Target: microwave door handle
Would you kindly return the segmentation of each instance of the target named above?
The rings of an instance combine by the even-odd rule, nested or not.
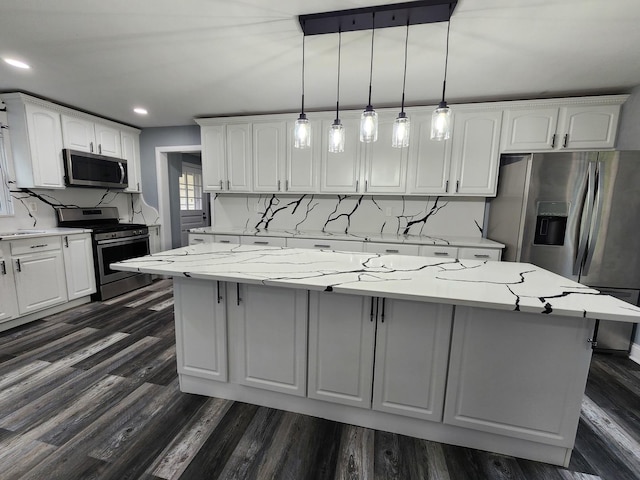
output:
[[[121,174],[120,183],[122,184],[124,183],[125,173],[124,167],[122,163],[123,162],[118,162],[118,163],[120,170]]]
[[[580,275],[580,271],[584,262],[587,251],[588,238],[591,224],[591,219],[593,211],[593,207],[595,191],[595,163],[589,161],[587,177],[587,190],[581,213],[581,219],[578,242],[578,249],[574,263],[573,271],[573,275]]]
[[[595,192],[593,219],[592,221],[587,244],[587,256],[584,264],[583,275],[587,275],[594,255],[595,247],[595,242],[598,236],[601,225],[602,217],[602,211],[603,193],[605,180],[604,169],[604,162],[598,162],[597,176],[597,188]]]

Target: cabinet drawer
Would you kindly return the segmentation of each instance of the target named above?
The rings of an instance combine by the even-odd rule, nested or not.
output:
[[[409,255],[419,255],[420,246],[418,245],[397,244],[391,243],[384,243],[366,242],[364,245],[364,252],[386,254]]]
[[[453,259],[457,258],[458,254],[458,248],[456,247],[446,246],[426,245],[420,247],[420,256],[426,256],[444,258],[449,258]]]
[[[340,240],[317,239],[287,238],[286,243],[287,247],[301,248],[305,248],[323,250],[337,250],[344,251],[363,252],[363,242],[356,241]]]
[[[189,245],[195,245],[205,243],[213,243],[214,241],[214,236],[210,234],[196,234],[190,233],[188,237],[189,237]]]
[[[240,236],[240,243],[243,245],[268,246],[284,247],[286,244],[285,238],[279,237],[267,237],[245,236]]]
[[[500,261],[501,250],[497,249],[474,248],[466,247],[461,247],[459,251],[458,255],[460,259],[468,259],[485,260]]]
[[[240,244],[240,236],[234,235],[214,235],[213,237],[213,241],[217,243],[223,243],[227,244],[231,243],[236,244]]]
[[[54,250],[61,250],[61,240],[60,236],[51,236],[47,237],[40,237],[10,242],[11,255],[19,255],[35,253]]]

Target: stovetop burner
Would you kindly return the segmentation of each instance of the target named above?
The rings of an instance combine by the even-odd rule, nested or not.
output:
[[[85,208],[57,208],[58,226],[63,227],[87,228],[93,230],[93,237],[95,241],[143,235],[148,235],[148,228],[145,224],[129,223],[120,223],[118,211],[116,207],[89,207]]]

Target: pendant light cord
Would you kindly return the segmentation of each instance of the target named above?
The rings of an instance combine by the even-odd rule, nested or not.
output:
[[[373,12],[372,15],[372,26],[371,49],[371,57],[370,72],[369,95],[368,102],[368,106],[371,106],[372,86],[373,59],[374,49],[375,22],[375,12]]]
[[[336,120],[340,119],[339,118],[339,103],[340,81],[340,76],[341,54],[341,28],[338,29],[339,36],[338,57],[337,80],[337,90],[336,113]]]
[[[407,23],[405,43],[404,69],[403,80],[402,94],[401,107],[401,113],[404,113],[405,95],[406,78],[407,66],[407,54],[408,44],[409,22],[409,18],[407,18]]]
[[[304,109],[305,89],[305,39],[306,35],[304,33],[305,28],[305,24],[304,21],[302,27],[303,31],[302,54],[302,97],[301,114],[304,115]]]
[[[449,17],[447,27],[446,47],[445,64],[444,77],[443,84],[442,103],[446,102],[445,101],[445,96],[446,82],[448,62],[449,40],[449,36],[451,16],[451,4],[449,4]]]

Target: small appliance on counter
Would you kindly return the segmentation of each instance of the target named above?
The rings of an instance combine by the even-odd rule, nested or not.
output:
[[[144,256],[150,254],[148,226],[142,224],[120,223],[117,207],[89,207],[85,208],[57,208],[58,227],[67,227],[92,229],[92,241],[97,291],[92,297],[95,300],[105,300],[150,284],[153,278],[148,274],[144,274],[111,270],[110,264],[124,260]]]
[[[531,263],[638,306],[640,289],[640,229],[637,224],[640,211],[640,152],[607,151],[601,152],[548,153],[519,155],[502,155],[501,160],[497,197],[490,201],[487,236],[506,245],[502,260]],[[635,329],[634,323],[599,321],[596,326],[597,344],[596,350],[621,353],[629,353]]]

